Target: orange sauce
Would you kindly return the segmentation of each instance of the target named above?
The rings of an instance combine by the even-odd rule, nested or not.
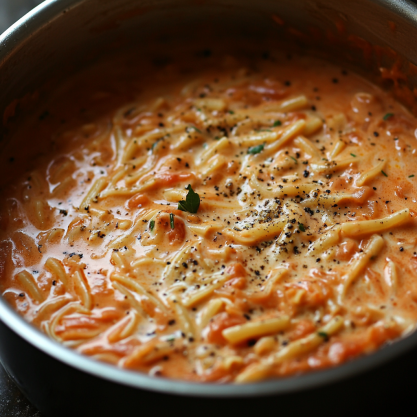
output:
[[[312,57],[292,56],[274,51],[259,57],[244,58],[205,51],[195,56],[195,62],[143,62],[139,73],[130,56],[78,74],[58,91],[17,133],[2,155],[2,204],[0,208],[0,288],[3,296],[21,315],[55,339],[91,357],[131,369],[165,377],[208,382],[248,382],[334,366],[373,351],[413,330],[417,319],[417,260],[415,180],[416,119],[387,93],[357,75]]]

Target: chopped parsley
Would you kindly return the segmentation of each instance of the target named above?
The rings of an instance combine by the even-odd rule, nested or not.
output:
[[[186,131],[187,133],[191,133],[191,130],[194,130],[198,132],[198,133],[202,133],[202,131],[196,127],[194,126],[188,126],[186,129]]]
[[[261,145],[254,146],[249,148],[248,150],[248,154],[250,154],[254,155],[259,153],[263,151],[265,145],[263,144],[259,144]]]
[[[408,178],[412,178],[416,175],[413,174],[411,175],[409,175]]]
[[[228,113],[233,115],[234,113],[235,115],[235,112],[231,110],[229,110]]]
[[[352,153],[349,154],[353,157],[356,157],[356,155]]]
[[[155,141],[152,145],[151,150],[153,152],[160,140]]]
[[[298,227],[301,232],[305,232],[305,230],[306,230],[304,225],[302,223],[298,223]]]
[[[277,120],[273,123],[273,127],[277,127],[282,125],[282,122],[280,120]]]
[[[385,121],[389,119],[395,115],[392,113],[387,113],[383,116],[383,120],[385,120]]]
[[[152,232],[153,230],[155,225],[155,221],[153,220],[151,220],[150,223],[149,227]]]
[[[194,192],[190,184],[185,188],[189,191],[186,197],[186,201],[182,200],[178,203],[178,208],[179,210],[191,213],[197,213],[198,209],[200,205],[200,198],[198,194]]]
[[[174,229],[175,225],[174,224],[174,214],[172,213],[170,213],[170,223],[171,229]]]
[[[381,172],[385,177],[389,177],[388,176],[382,169]]]
[[[321,331],[320,330],[317,334],[321,337],[326,341],[329,339],[329,335],[325,332]]]
[[[292,158],[297,165],[298,163],[298,161],[292,156],[290,156],[291,160]]]

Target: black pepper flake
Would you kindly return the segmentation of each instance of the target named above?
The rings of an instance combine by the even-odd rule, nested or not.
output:
[[[183,261],[182,265],[184,268],[188,268],[188,265],[184,262]]]
[[[314,211],[310,208],[309,207],[305,207],[304,210],[307,214],[312,215],[314,215]]]
[[[375,131],[374,130],[373,135],[376,137],[380,136],[379,135],[379,133]]]
[[[49,116],[49,112],[47,110],[45,111],[39,116],[39,120],[41,120],[41,121],[45,119],[45,118]]]

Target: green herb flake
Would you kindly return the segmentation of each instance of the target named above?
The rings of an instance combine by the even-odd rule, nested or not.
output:
[[[234,113],[235,115],[235,112],[231,110],[229,110],[228,113],[233,115]]]
[[[408,178],[412,178],[416,176],[413,174],[411,175],[409,175]]]
[[[153,152],[155,149],[159,141],[158,139],[157,141],[156,141],[152,144],[151,151]]]
[[[306,231],[305,227],[302,223],[298,223],[298,227],[301,232],[305,232]]]
[[[383,116],[383,120],[385,121],[389,119],[395,115],[392,113],[388,113]]]
[[[256,146],[248,148],[248,154],[250,154],[254,155],[259,153],[263,151],[265,145],[263,144],[261,144]]]
[[[153,231],[155,225],[155,221],[153,220],[150,221],[149,229],[150,227],[150,231]]]
[[[353,157],[356,157],[356,155],[352,153],[349,154]]]
[[[329,335],[325,332],[321,331],[320,330],[317,334],[321,337],[326,341],[329,339]]]
[[[277,127],[282,125],[282,122],[280,120],[277,120],[273,123],[273,127]]]
[[[381,172],[385,177],[389,177],[388,176],[382,169]]]
[[[196,127],[194,126],[189,126],[186,128],[186,132],[189,133],[191,133],[192,130],[194,130],[199,133],[202,134],[202,131]]]
[[[200,205],[200,198],[198,194],[194,192],[190,184],[185,188],[188,190],[188,193],[185,201],[183,200],[178,203],[178,208],[179,210],[191,213],[197,213],[198,209]]]
[[[292,158],[297,165],[298,163],[298,161],[292,156],[290,156],[291,160]]]
[[[171,229],[174,229],[175,225],[174,224],[174,214],[172,213],[170,213],[170,223]]]

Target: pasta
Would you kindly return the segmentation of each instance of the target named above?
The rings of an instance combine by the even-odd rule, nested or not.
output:
[[[141,62],[141,77],[128,57],[79,74],[46,103],[52,116],[23,125],[3,153],[0,217],[0,293],[18,312],[52,338],[92,358],[151,375],[201,382],[246,383],[334,366],[370,352],[409,333],[417,321],[417,310],[409,306],[417,301],[417,258],[415,180],[415,118],[388,94],[357,76],[311,57],[294,55],[290,61],[280,52],[272,51],[264,61],[254,57],[206,56],[204,63],[174,60],[167,66]],[[37,140],[25,152],[21,142],[35,134]],[[9,169],[14,159],[19,159],[19,167]]]

